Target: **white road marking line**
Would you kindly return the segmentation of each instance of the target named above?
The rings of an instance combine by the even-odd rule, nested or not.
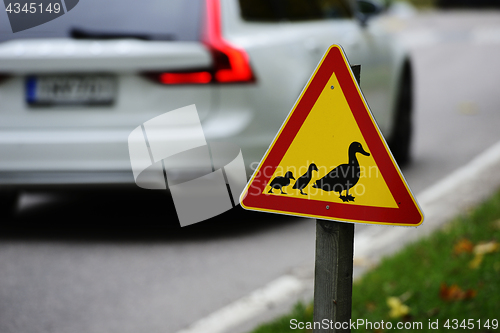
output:
[[[497,190],[500,185],[500,141],[468,163],[437,183],[422,192],[417,198],[425,215],[425,222],[419,228],[376,226],[371,226],[355,236],[355,249],[356,257],[370,257],[383,255],[394,251],[411,241],[428,234],[461,212],[467,207],[479,203]],[[292,275],[284,275],[263,287],[209,315],[177,333],[224,333],[237,326],[268,311],[269,306],[282,303],[295,297],[307,288],[308,284],[304,281]]]
[[[256,290],[247,296],[230,304],[202,319],[196,322],[187,328],[180,331],[177,333],[216,333],[223,332],[231,328],[268,310],[269,307],[282,302],[302,291],[304,287],[304,282],[294,276],[288,275],[284,275],[271,282],[264,287]]]

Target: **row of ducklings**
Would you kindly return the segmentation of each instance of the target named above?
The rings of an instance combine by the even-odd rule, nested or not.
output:
[[[278,176],[273,179],[269,185],[271,188],[267,193],[274,193],[272,189],[279,189],[281,192],[281,194],[288,194],[283,191],[283,187],[289,186],[291,182],[291,179],[295,180],[295,185],[294,183],[293,189],[298,189],[302,195],[307,195],[307,193],[304,193],[303,190],[309,183],[312,177],[312,171],[319,171],[315,163],[311,163],[308,168],[307,172],[296,180],[295,178],[294,178],[293,174],[290,170],[283,176]]]
[[[346,164],[342,164],[336,167],[323,177],[315,182],[312,186],[326,191],[332,191],[339,192],[340,198],[344,201],[354,201],[354,197],[348,194],[349,188],[353,187],[358,182],[360,173],[360,167],[356,155],[358,153],[367,156],[371,155],[363,149],[362,145],[358,142],[352,142],[349,147],[348,154],[349,162]],[[269,185],[271,187],[268,193],[274,193],[273,189],[279,189],[283,195],[288,193],[283,192],[283,187],[289,186],[291,182],[291,179],[295,180],[292,172],[288,171],[284,176],[278,176],[273,179]],[[302,195],[307,195],[302,191],[311,181],[313,171],[319,171],[315,163],[311,163],[308,168],[307,172],[296,180],[293,189],[298,189]],[[346,196],[341,196],[342,190],[346,190]]]

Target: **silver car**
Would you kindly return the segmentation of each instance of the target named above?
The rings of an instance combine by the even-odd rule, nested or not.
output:
[[[70,11],[43,25],[11,34],[6,12],[0,13],[0,49],[0,186],[3,191],[2,207],[13,205],[19,189],[33,186],[134,184],[126,139],[132,130],[151,118],[187,105],[195,104],[207,139],[233,142],[242,148],[248,175],[260,160],[325,51],[332,44],[342,44],[351,64],[361,64],[361,87],[380,127],[390,144],[393,153],[400,164],[408,161],[411,127],[412,72],[408,54],[385,31],[379,20],[381,6],[373,1],[325,0],[146,0],[141,1],[105,0],[84,0]]]

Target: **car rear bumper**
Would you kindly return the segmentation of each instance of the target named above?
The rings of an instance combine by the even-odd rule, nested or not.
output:
[[[131,130],[33,130],[1,130],[0,136],[0,185],[13,186],[36,185],[87,184],[133,184],[134,180],[130,165],[127,141],[128,136]]]
[[[117,129],[35,130],[0,130],[0,187],[7,188],[49,187],[69,186],[73,187],[82,186],[107,186],[111,185],[136,187],[129,154],[128,141],[129,136],[133,129]],[[169,181],[179,183],[206,175],[207,166],[203,165],[192,157],[182,155],[178,158],[169,162],[170,172]],[[190,128],[186,127],[164,132],[164,140],[178,146],[183,139],[189,141],[191,137]]]

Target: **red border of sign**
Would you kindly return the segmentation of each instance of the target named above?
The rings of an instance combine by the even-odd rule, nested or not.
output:
[[[423,221],[423,216],[387,146],[372,116],[352,73],[348,62],[340,46],[333,45],[327,52],[303,92],[247,186],[240,199],[241,204],[245,209],[274,212],[287,214],[353,222],[410,226],[419,226]],[[266,186],[313,107],[334,71],[366,143],[385,181],[399,208],[374,207],[305,199],[285,196],[270,195],[265,192]]]

